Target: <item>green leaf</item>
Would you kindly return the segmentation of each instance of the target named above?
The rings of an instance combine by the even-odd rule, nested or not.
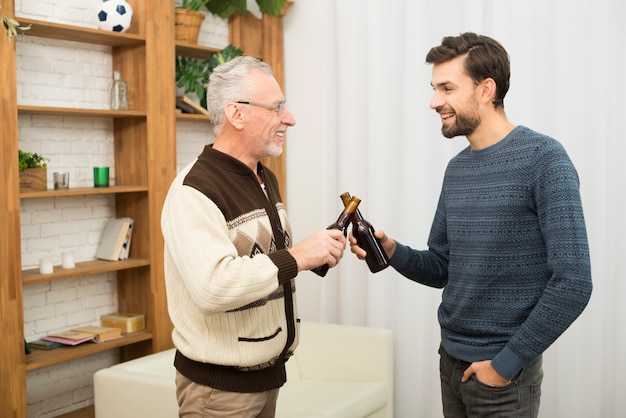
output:
[[[277,17],[279,16],[287,1],[288,0],[256,0],[257,4],[258,4],[261,11],[262,12],[270,16]]]
[[[209,0],[206,7],[210,12],[224,19],[228,18],[237,11],[243,14],[247,13],[247,7],[246,0]],[[277,17],[279,16],[287,1],[288,0],[256,0],[260,10],[264,13],[270,16]]]
[[[220,51],[214,54],[207,60],[202,60],[186,57],[177,57],[175,65],[176,73],[176,84],[178,88],[182,88],[185,93],[195,93],[200,100],[202,106],[206,108],[206,85],[208,84],[211,73],[215,67],[234,58],[243,54],[243,51],[235,47],[231,44]]]
[[[226,20],[230,16],[237,11],[243,14],[247,12],[246,0],[209,0],[206,7],[210,12]]]
[[[18,166],[20,172],[27,168],[47,168],[47,162],[49,162],[49,159],[40,155],[36,153],[32,153],[23,151],[18,149]]]
[[[243,51],[231,44],[230,44],[219,52],[214,54],[209,58],[208,63],[208,68],[210,72],[219,65],[231,60],[236,57],[243,55]]]
[[[10,41],[13,37],[17,35],[19,29],[23,36],[23,31],[30,29],[31,25],[25,27],[21,27],[19,22],[13,18],[5,16],[6,15],[1,15],[1,19],[4,26],[7,32],[7,36]],[[0,7],[1,10],[1,4]]]
[[[195,11],[199,11],[211,0],[183,0],[182,5],[181,7]]]

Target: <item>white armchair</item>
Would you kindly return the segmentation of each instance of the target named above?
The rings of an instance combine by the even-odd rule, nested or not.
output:
[[[338,418],[393,418],[393,351],[392,336],[390,330],[308,322],[301,322],[301,340],[295,354],[287,363],[287,383],[281,388],[277,404],[277,418],[333,417]],[[154,418],[172,418],[177,416],[178,410],[175,394],[174,369],[173,362],[175,349],[172,349],[119,364],[97,371],[94,376],[95,413],[97,418],[134,418],[142,416]]]
[[[277,418],[313,417],[358,418],[393,418],[393,347],[391,330],[309,322],[302,322],[300,343],[294,355],[287,363],[287,382],[280,390],[277,406]]]

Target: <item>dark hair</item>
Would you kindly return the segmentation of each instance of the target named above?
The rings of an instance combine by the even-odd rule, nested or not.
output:
[[[508,92],[510,80],[510,68],[509,55],[500,43],[489,37],[470,32],[466,32],[454,37],[450,36],[442,39],[441,45],[431,48],[426,57],[426,62],[430,64],[439,64],[450,60],[462,55],[466,55],[464,66],[466,72],[473,80],[477,84],[490,77],[496,84],[496,92],[493,103],[496,108],[500,107],[504,108],[504,98]]]

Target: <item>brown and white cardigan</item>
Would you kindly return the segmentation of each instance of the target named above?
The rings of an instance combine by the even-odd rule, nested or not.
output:
[[[292,234],[275,175],[259,163],[257,170],[264,180],[265,190],[259,185],[255,173],[239,160],[215,150],[208,144],[195,162],[185,168],[172,183],[164,204],[161,223],[165,244],[165,278],[169,313],[174,326],[172,337],[177,350],[175,364],[178,371],[193,381],[223,390],[242,392],[258,392],[280,387],[286,381],[284,363],[296,347],[298,340],[297,311],[295,297],[295,278],[298,272],[295,260],[287,250],[292,244]]]

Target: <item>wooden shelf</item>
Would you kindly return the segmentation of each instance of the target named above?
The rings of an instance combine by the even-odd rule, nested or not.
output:
[[[133,186],[114,186],[97,188],[91,187],[86,187],[72,188],[61,190],[56,190],[50,189],[43,191],[25,192],[21,192],[19,197],[22,199],[58,197],[92,195],[113,194],[125,193],[147,192],[148,188],[145,186],[131,185]]]
[[[184,56],[194,58],[203,59],[207,59],[211,57],[214,53],[221,51],[221,48],[203,46],[195,44],[176,42],[175,47],[175,52],[177,56]]]
[[[52,350],[46,350],[32,349],[30,354],[26,355],[26,370],[29,371],[90,355],[129,345],[152,339],[152,334],[148,329],[127,334],[123,334],[122,338],[100,343],[95,343],[89,342],[80,344],[76,346],[71,346],[59,348]]]
[[[146,111],[122,110],[92,109],[64,108],[60,107],[34,106],[26,105],[18,105],[18,113],[23,114],[42,115],[59,116],[82,117],[91,117],[122,119],[131,118],[146,118]]]
[[[168,315],[163,261],[164,247],[159,220],[169,185],[176,174],[176,122],[210,122],[205,115],[175,115],[175,56],[208,59],[222,48],[175,42],[174,11],[171,2],[148,0],[130,0],[135,12],[131,33],[120,33],[17,16],[19,23],[32,26],[25,34],[25,40],[37,38],[57,40],[62,47],[100,45],[110,49],[111,69],[119,70],[128,84],[131,110],[124,111],[62,107],[19,105],[16,75],[16,50],[32,47],[28,43],[0,40],[1,66],[0,122],[2,126],[3,151],[0,155],[0,223],[3,233],[0,250],[0,333],[5,344],[0,354],[0,406],[17,418],[28,418],[28,397],[26,372],[72,360],[110,350],[117,350],[121,362],[174,347],[170,338],[173,327]],[[40,275],[38,269],[22,269],[21,260],[20,205],[27,199],[115,194],[115,216],[128,216],[143,222],[133,235],[133,245],[142,257],[119,261],[92,260],[78,263],[72,270],[55,266],[52,275]],[[48,351],[32,349],[32,354],[24,356],[24,285],[91,275],[117,271],[117,304],[120,310],[145,313],[147,330],[125,335],[123,339],[98,344],[90,343]],[[114,163],[117,185],[106,188],[87,187],[19,193],[17,152],[19,148],[20,124],[31,126],[36,116],[60,118],[103,118],[112,120]],[[234,14],[229,21],[229,43],[270,64],[280,85],[284,84],[282,19],[264,15],[262,21],[249,14]],[[269,166],[279,178],[284,193],[284,159],[267,159]],[[88,407],[62,416],[69,418],[94,417],[94,407]],[[0,0],[6,13],[23,10],[23,5],[15,0]],[[40,104],[52,103],[54,92],[43,90]],[[82,46],[78,52],[90,58]],[[54,7],[65,3],[54,0]]]
[[[60,415],[56,418],[95,418],[95,405],[91,405],[62,415]]]
[[[145,44],[145,37],[134,34],[115,32],[102,31],[97,29],[87,28],[32,19],[24,17],[16,17],[22,26],[31,25],[31,28],[25,33],[29,36],[34,36],[61,40],[110,46],[124,46],[141,45]]]
[[[210,120],[209,116],[201,114],[179,113],[176,114],[176,119],[182,121],[195,121],[206,122],[210,122]]]
[[[119,261],[93,260],[76,263],[75,268],[65,269],[58,265],[54,267],[53,273],[49,274],[41,274],[38,268],[25,270],[22,271],[22,282],[24,285],[55,280],[65,279],[75,277],[95,274],[129,269],[146,266],[150,266],[150,260],[141,258],[131,258]]]

